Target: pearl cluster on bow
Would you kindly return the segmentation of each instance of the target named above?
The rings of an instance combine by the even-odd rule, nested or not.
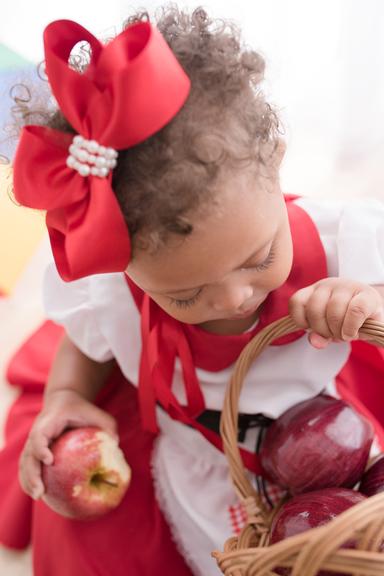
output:
[[[69,155],[66,162],[67,166],[77,171],[81,176],[85,177],[90,175],[102,177],[106,177],[112,169],[116,166],[118,153],[112,148],[103,146],[94,140],[88,140],[80,135],[76,135],[73,139],[72,143],[69,148]]]

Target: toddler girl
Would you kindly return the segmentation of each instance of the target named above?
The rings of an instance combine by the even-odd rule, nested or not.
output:
[[[20,481],[25,492],[34,498],[33,533],[35,575],[87,575],[219,574],[210,553],[238,529],[237,513],[241,511],[230,481],[217,429],[226,386],[239,352],[261,328],[290,312],[299,330],[273,343],[250,368],[240,401],[241,439],[245,464],[251,473],[261,473],[253,447],[261,426],[293,405],[325,391],[343,394],[371,416],[381,438],[378,386],[372,386],[363,368],[375,353],[376,374],[382,374],[382,355],[363,342],[340,375],[361,326],[367,318],[383,321],[383,282],[384,207],[378,202],[330,203],[283,195],[279,183],[279,169],[284,153],[277,117],[260,89],[265,64],[259,54],[242,46],[237,28],[227,22],[211,20],[201,8],[189,14],[171,6],[163,11],[154,27],[143,14],[131,19],[124,32],[104,46],[79,25],[65,20],[50,24],[44,34],[47,74],[59,108],[44,125],[24,127],[15,161],[15,197],[23,204],[46,211],[54,262],[46,272],[44,298],[48,317],[65,328],[47,322],[25,346],[38,351],[31,361],[19,353],[10,368],[11,380],[20,385],[20,365],[35,363],[45,345],[45,363],[32,390],[28,381],[8,423],[8,443],[1,456],[10,470],[20,454]],[[45,506],[40,466],[53,464],[50,442],[66,428],[94,424],[117,435],[133,471],[132,485],[119,509],[95,522],[83,523],[59,517]],[[27,498],[4,489],[1,540],[6,541],[5,522],[19,514]],[[76,71],[67,66],[71,49],[80,39],[90,42],[90,63]],[[43,380],[54,357],[39,414]],[[357,378],[365,374],[365,389],[360,391]]]

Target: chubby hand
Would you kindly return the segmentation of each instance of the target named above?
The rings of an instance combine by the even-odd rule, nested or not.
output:
[[[291,298],[289,304],[289,311],[292,318],[298,326],[310,330],[309,341],[316,348],[324,348],[331,342],[349,341],[358,337],[358,332],[365,320],[369,318],[384,322],[384,303],[381,294],[373,287],[362,283],[340,278],[326,278],[297,291]]]
[[[97,426],[117,437],[117,430],[116,423],[113,417],[90,402],[73,390],[58,390],[51,393],[46,399],[44,407],[34,422],[27,441],[23,449],[19,462],[19,478],[21,486],[26,493],[35,499],[40,498],[44,493],[44,487],[41,476],[41,464],[49,465],[53,464],[53,455],[50,449],[50,443],[62,433],[65,429],[83,426]]]

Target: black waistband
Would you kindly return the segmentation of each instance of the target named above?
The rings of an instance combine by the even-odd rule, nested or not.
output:
[[[264,432],[273,421],[273,419],[265,416],[261,413],[254,414],[238,413],[238,442],[244,442],[245,440],[247,430],[254,428],[259,428]],[[218,434],[220,434],[220,421],[222,412],[208,409],[201,413],[196,419],[198,423]],[[165,410],[158,401],[157,406],[163,410]]]
[[[269,426],[273,420],[273,419],[267,417],[260,413],[256,414],[250,414],[240,413],[238,416],[238,442],[244,442],[247,430],[258,427],[265,428]],[[210,410],[206,410],[196,418],[197,422],[209,429],[219,434],[221,413],[220,411]]]

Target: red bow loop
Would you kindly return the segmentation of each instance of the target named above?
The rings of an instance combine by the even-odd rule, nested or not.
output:
[[[15,158],[14,183],[15,197],[21,204],[38,209],[47,210],[46,220],[56,265],[62,278],[68,281],[88,275],[90,270],[94,273],[114,272],[118,269],[124,270],[129,262],[130,254],[130,241],[126,225],[116,198],[111,188],[112,177],[85,179],[76,172],[66,167],[67,147],[72,135],[40,126],[28,126],[23,129]],[[100,242],[100,230],[103,230],[103,241]],[[41,170],[37,168],[42,165],[46,168]]]
[[[166,125],[184,105],[190,90],[190,81],[163,37],[157,29],[146,22],[134,25],[117,37],[115,41],[105,47],[99,61],[98,71],[104,67],[115,70],[118,61],[129,54],[130,58],[125,66],[121,65],[121,71],[112,74],[109,89],[110,98],[114,105],[108,109],[109,122],[103,133],[103,140],[118,149],[132,146],[143,141]],[[95,100],[90,107],[90,113],[97,119],[102,117],[95,115],[97,103]]]
[[[90,33],[78,24],[68,20],[60,20],[50,24],[46,29],[44,35],[47,74],[54,94],[65,116],[75,129],[85,137],[94,139],[101,144],[118,149],[128,148],[146,139],[170,121],[185,102],[190,90],[190,82],[167,43],[158,30],[147,22],[140,22],[130,26],[104,46]],[[82,40],[89,42],[91,49],[91,60],[83,74],[68,67],[68,58],[73,47]]]
[[[87,138],[90,137],[92,128],[89,124],[90,118],[88,112],[91,101],[98,96],[99,90],[97,85],[87,74],[71,69],[68,64],[71,51],[76,44],[82,41],[87,41],[91,45],[92,60],[97,61],[102,51],[102,44],[87,30],[75,22],[68,20],[57,20],[47,26],[44,32],[45,63],[46,71],[52,91],[64,115],[76,131],[80,133]],[[97,135],[93,131],[92,138],[97,139]]]
[[[23,205],[40,210],[51,210],[82,201],[89,191],[89,187],[85,179],[79,176],[77,172],[68,169],[66,165],[66,159],[68,155],[68,147],[73,138],[72,134],[51,129],[46,127],[29,125],[23,128],[14,160],[14,188],[16,200]],[[46,169],[39,169],[42,165]]]
[[[94,178],[89,184],[89,192],[84,200],[47,213],[46,221],[51,243],[54,248],[55,262],[61,276],[66,282],[89,275],[91,270],[92,274],[111,273],[125,269],[129,261],[131,247],[127,227],[116,198],[111,187],[112,175],[104,179]],[[75,176],[76,181],[81,180],[82,176]],[[104,232],[100,242],[100,230]]]

